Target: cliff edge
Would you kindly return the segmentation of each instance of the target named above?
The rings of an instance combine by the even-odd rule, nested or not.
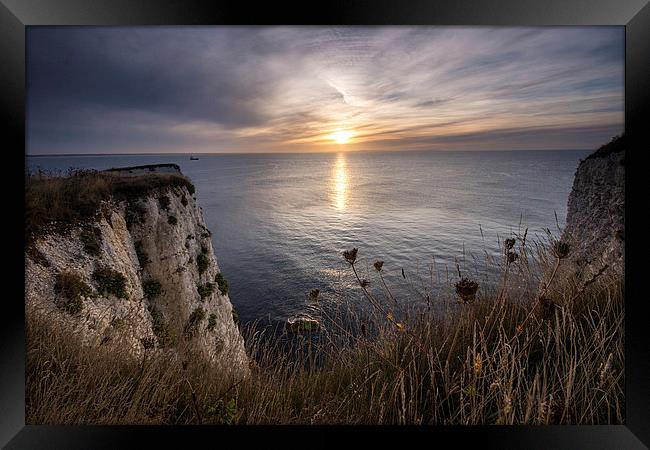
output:
[[[114,346],[138,355],[149,350],[167,352],[172,357],[198,353],[223,369],[237,376],[248,374],[248,363],[243,342],[214,252],[210,233],[194,196],[194,187],[175,165],[161,165],[93,172],[76,172],[67,177],[32,176],[27,189],[27,235],[25,296],[27,313],[43,312],[49,319],[74,330],[86,346]]]
[[[626,146],[625,135],[615,138],[582,161],[577,168],[572,189],[568,201],[567,224],[560,239],[571,246],[567,261],[560,273],[560,277],[578,286],[583,286],[591,280],[623,281],[624,277],[625,233],[625,150]]]

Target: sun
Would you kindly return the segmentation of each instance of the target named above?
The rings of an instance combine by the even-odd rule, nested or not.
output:
[[[329,135],[329,138],[340,144],[344,144],[348,143],[350,139],[354,136],[354,132],[347,130],[338,130]]]

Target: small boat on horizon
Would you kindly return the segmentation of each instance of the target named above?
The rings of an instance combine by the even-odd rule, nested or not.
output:
[[[190,156],[190,160],[199,160],[199,159],[198,157]]]

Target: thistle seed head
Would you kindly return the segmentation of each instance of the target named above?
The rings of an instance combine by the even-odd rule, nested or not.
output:
[[[343,255],[345,259],[349,264],[353,265],[356,261],[358,250],[357,248],[352,248],[354,249],[343,251]]]

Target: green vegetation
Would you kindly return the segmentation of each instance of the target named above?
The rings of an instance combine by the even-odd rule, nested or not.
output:
[[[157,339],[159,346],[165,348],[174,346],[176,343],[176,335],[174,331],[164,319],[161,313],[154,307],[150,307],[149,311],[152,318],[152,329]]]
[[[208,318],[208,325],[207,327],[208,331],[212,331],[215,329],[217,322],[217,317],[213,312]]]
[[[231,425],[235,423],[237,416],[237,408],[235,399],[231,399],[227,401],[220,399],[215,402],[216,403],[206,405],[206,418],[211,423],[226,425]]]
[[[124,275],[108,267],[99,267],[94,270],[92,277],[97,283],[99,292],[111,294],[123,299],[127,299],[128,296],[126,290],[126,279]]]
[[[158,199],[159,204],[160,208],[164,210],[168,210],[170,205],[171,201],[168,195],[161,195]]]
[[[102,237],[100,228],[95,227],[84,227],[80,234],[80,239],[84,247],[84,249],[89,255],[96,256],[100,255]]]
[[[60,296],[57,300],[57,306],[66,311],[72,315],[77,314],[83,310],[83,303],[82,296],[87,297],[92,296],[92,290],[90,286],[84,282],[79,275],[71,272],[62,272],[57,275],[54,288],[56,294]]]
[[[126,201],[129,206],[128,210],[134,208],[133,204],[138,200],[148,195],[165,191],[175,187],[186,187],[193,193],[194,188],[190,181],[182,175],[165,173],[152,173],[139,176],[124,177],[112,172],[101,172],[85,170],[70,170],[67,176],[55,176],[40,172],[27,176],[25,183],[25,202],[26,242],[31,242],[34,237],[48,231],[64,232],[76,226],[97,220],[101,216],[100,203],[107,200]],[[130,219],[126,218],[133,223],[139,222],[138,213],[134,211]]]
[[[222,294],[223,295],[227,295],[229,290],[229,284],[221,272],[220,272],[215,275],[215,282],[217,283],[219,290]]]
[[[155,280],[149,280],[144,282],[142,286],[145,297],[149,300],[151,300],[159,296],[162,292],[162,287],[161,283]]]
[[[211,295],[214,291],[214,285],[211,283],[206,283],[204,284],[197,284],[197,290],[202,300],[207,297]]]
[[[204,273],[206,269],[207,270],[209,264],[209,260],[206,254],[204,253],[200,253],[196,258],[197,265],[199,273]]]
[[[184,334],[187,340],[188,339],[192,338],[198,329],[200,322],[204,320],[206,316],[206,313],[204,309],[198,306],[190,315],[186,324],[184,328]]]
[[[168,224],[172,225],[176,225],[178,222],[177,218],[174,216],[170,215],[169,217],[168,215]]]

